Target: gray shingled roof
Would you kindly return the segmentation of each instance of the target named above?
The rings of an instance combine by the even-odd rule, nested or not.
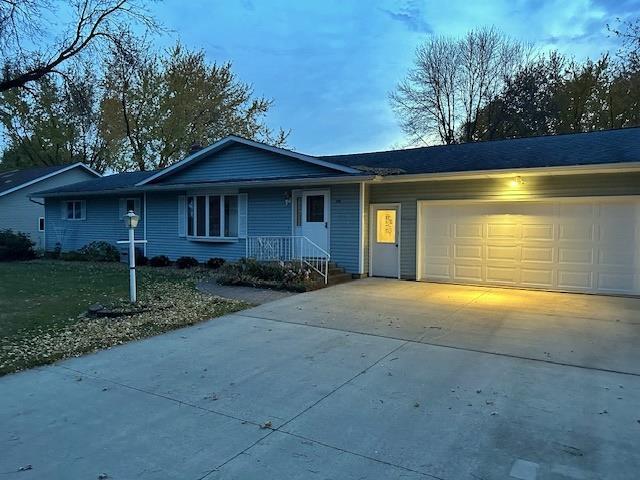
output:
[[[157,171],[146,171],[128,172],[104,176],[99,178],[71,184],[37,193],[39,194],[65,193],[63,192],[78,193],[111,190],[125,189],[133,187],[139,182],[156,173]]]
[[[595,132],[492,141],[444,146],[436,146],[381,152],[328,156],[318,157],[323,160],[337,163],[381,174],[403,174],[436,173],[511,169],[624,163],[625,162],[640,162],[640,128],[621,129]]]
[[[19,170],[12,170],[0,172],[0,194],[7,191],[24,184],[28,183],[55,172],[69,167],[69,164],[60,165],[34,168]]]

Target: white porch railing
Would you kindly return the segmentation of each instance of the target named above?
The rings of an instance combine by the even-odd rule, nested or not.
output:
[[[246,247],[246,257],[260,261],[271,261],[298,262],[308,266],[324,278],[325,285],[328,281],[329,253],[304,236],[258,236],[247,238]]]

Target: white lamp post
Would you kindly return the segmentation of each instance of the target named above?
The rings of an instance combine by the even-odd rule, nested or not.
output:
[[[124,217],[125,223],[128,229],[128,233],[129,237],[128,241],[129,245],[129,265],[130,287],[130,299],[131,303],[135,303],[137,300],[136,281],[135,262],[135,238],[134,231],[138,224],[139,220],[139,216],[135,214],[131,209]]]

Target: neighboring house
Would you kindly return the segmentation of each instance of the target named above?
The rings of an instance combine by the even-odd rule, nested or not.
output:
[[[115,175],[43,192],[46,201],[47,248],[77,249],[91,240],[104,239],[113,242],[126,238],[122,216],[130,207],[142,216],[137,237],[148,241],[145,255],[193,256],[202,261],[214,256],[233,260],[246,256],[262,258],[284,258],[301,254],[306,257],[327,257],[356,276],[366,275],[430,281],[600,293],[640,294],[640,127],[608,131],[359,154],[314,157],[230,136],[163,170]]]
[[[46,228],[44,203],[43,199],[33,195],[35,192],[93,179],[101,175],[82,163],[70,164],[0,172],[0,229],[10,229],[28,234],[37,248],[42,249],[45,244]]]

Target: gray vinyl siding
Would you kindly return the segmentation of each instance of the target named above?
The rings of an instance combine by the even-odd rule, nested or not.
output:
[[[216,180],[270,178],[291,176],[336,173],[336,171],[328,168],[293,158],[244,145],[233,145],[221,151],[212,154],[175,173],[164,178],[159,182],[179,183],[202,182]]]
[[[331,259],[350,273],[359,273],[359,225],[360,221],[359,210],[359,184],[332,185],[330,193],[331,200],[330,219],[330,249]]]
[[[37,248],[44,248],[45,233],[38,231],[38,219],[45,216],[45,207],[34,202],[45,203],[42,199],[34,198],[35,202],[30,200],[28,196],[41,191],[95,178],[95,176],[82,167],[72,169],[0,197],[0,229],[9,229],[25,233],[35,242]]]
[[[517,189],[509,188],[510,178],[471,180],[390,183],[370,185],[370,203],[401,203],[401,277],[407,279],[416,279],[416,246],[417,202],[423,200],[513,200],[539,199],[559,197],[580,197],[640,195],[640,174],[634,173],[619,174],[577,175],[566,176],[525,177],[526,183]]]
[[[93,241],[103,240],[116,245],[118,240],[127,240],[128,232],[120,215],[120,198],[125,198],[117,196],[91,197],[81,197],[75,196],[67,198],[46,198],[46,250],[51,251],[59,244],[62,251],[76,250]],[[80,200],[85,202],[85,220],[69,220],[62,218],[62,205],[69,200]],[[135,231],[135,238],[141,241],[144,237],[144,211],[142,195],[127,195],[126,198],[136,198],[140,199],[141,209],[139,226]],[[124,252],[125,247],[117,246]]]

